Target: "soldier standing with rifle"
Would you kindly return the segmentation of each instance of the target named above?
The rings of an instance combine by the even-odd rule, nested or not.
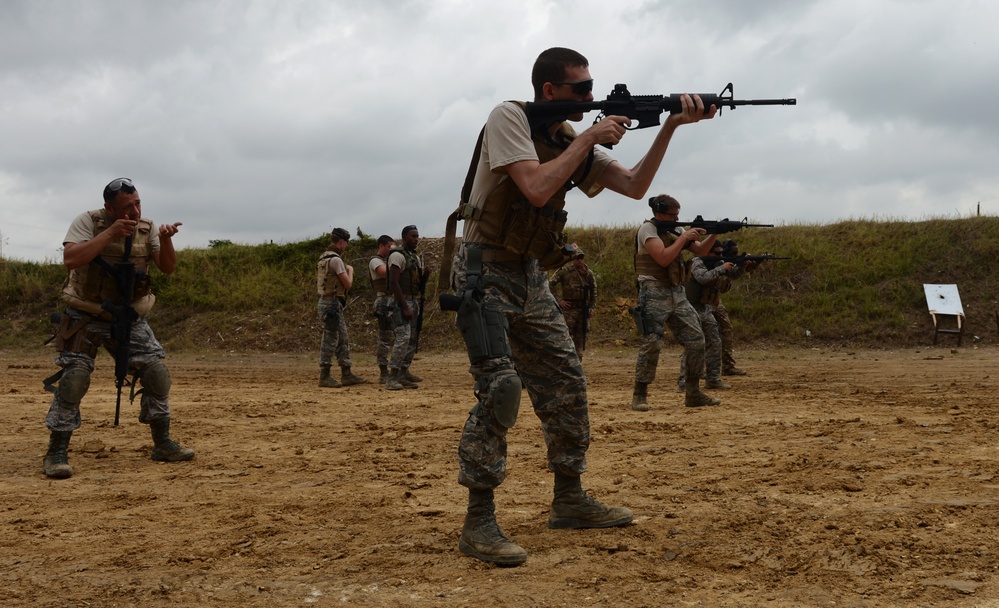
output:
[[[554,293],[556,286],[561,286],[561,296],[558,303],[570,332],[577,354],[581,361],[586,347],[589,320],[593,315],[593,308],[596,302],[596,286],[594,274],[585,263],[585,253],[577,248],[571,257],[572,263],[561,268],[555,273],[550,281],[550,287]]]
[[[698,96],[681,95],[679,112],[668,116],[643,158],[630,168],[615,161],[599,145],[619,144],[632,120],[611,114],[578,134],[566,120],[581,121],[582,111],[532,129],[522,103],[504,101],[493,109],[479,138],[455,217],[465,220],[462,243],[454,258],[454,273],[440,273],[452,278],[457,295],[441,304],[457,310],[456,324],[465,340],[477,401],[470,411],[458,446],[459,483],[469,489],[468,506],[458,545],[460,551],[477,559],[507,567],[526,562],[528,553],[504,533],[497,522],[494,490],[506,479],[508,429],[515,424],[525,387],[545,438],[547,467],[554,475],[554,494],[547,525],[554,529],[605,528],[630,524],[634,514],[625,507],[608,507],[588,494],[580,484],[591,436],[585,374],[550,288],[546,271],[563,258],[566,191],[577,188],[591,198],[606,188],[634,199],[643,198],[660,166],[674,131],[681,125],[713,118],[717,108],[703,104]],[[535,103],[540,107],[565,101],[591,102],[593,84],[586,57],[568,48],[551,48],[539,54],[531,75]]]
[[[194,450],[179,446],[169,435],[171,412],[169,405],[170,375],[162,360],[167,355],[147,323],[146,316],[154,302],[148,270],[151,264],[169,276],[176,269],[177,257],[172,240],[182,223],[156,225],[142,215],[139,195],[130,178],[119,178],[110,182],[103,190],[104,209],[85,212],[74,220],[64,239],[64,265],[70,271],[61,295],[67,306],[54,339],[59,353],[56,363],[62,370],[45,381],[46,388],[54,393],[46,419],[50,435],[49,447],[43,461],[43,471],[49,478],[69,478],[73,473],[67,453],[72,433],[81,426],[80,403],[88,390],[99,347],[103,346],[116,359],[116,378],[119,394],[123,386],[131,386],[133,395],[141,394],[139,421],[149,425],[154,443],[152,460],[174,462],[194,459]],[[142,389],[135,392],[135,379],[141,381]],[[130,370],[133,376],[130,382],[124,378]]]
[[[395,339],[389,366],[389,374],[385,385],[387,390],[400,390],[404,388],[416,389],[422,378],[410,373],[409,369],[418,347],[420,321],[422,317],[422,309],[420,297],[430,273],[430,269],[425,267],[416,252],[419,240],[419,231],[415,225],[409,225],[402,229],[402,246],[392,249],[387,262],[389,275],[388,286],[390,295],[395,299],[393,310]]]

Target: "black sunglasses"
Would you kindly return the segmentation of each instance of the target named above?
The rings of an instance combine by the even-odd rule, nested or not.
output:
[[[558,86],[567,85],[571,87],[573,94],[581,96],[589,94],[593,88],[593,79],[584,80],[575,82],[552,82],[551,84]]]
[[[130,178],[117,178],[109,183],[106,187],[106,190],[110,192],[117,192],[122,189],[123,186],[134,189],[135,188]]]

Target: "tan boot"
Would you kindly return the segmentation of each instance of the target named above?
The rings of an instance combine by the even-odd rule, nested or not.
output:
[[[548,523],[549,527],[555,529],[574,529],[616,527],[628,524],[633,520],[632,510],[622,507],[607,507],[582,490],[579,477],[555,473],[555,497],[552,503]]]
[[[341,386],[349,386],[367,383],[369,381],[362,377],[353,374],[350,367],[341,367],[341,378],[340,380]]]
[[[517,566],[527,561],[527,552],[510,539],[499,527],[495,519],[495,508],[492,489],[486,490],[470,490],[468,509],[458,545],[461,552],[485,562],[494,563],[500,566]]]
[[[415,375],[410,372],[408,367],[402,370],[402,374],[405,379],[412,383],[418,383],[423,381],[423,378]]]
[[[715,406],[720,405],[721,401],[701,391],[698,384],[688,384],[686,388],[685,405],[687,407]]]
[[[729,390],[733,387],[725,382],[719,379],[706,379],[704,385],[704,389],[725,390]]]
[[[328,388],[337,388],[341,387],[340,381],[330,375],[330,366],[321,366],[321,373],[319,381],[319,387]]]
[[[195,457],[195,453],[192,449],[180,446],[169,435],[170,417],[152,420],[150,423],[150,429],[154,443],[154,447],[151,454],[151,459],[156,461],[173,462],[190,461]]]
[[[395,369],[389,368],[388,376],[384,386],[388,390],[401,390],[405,387],[398,381],[399,370]]]
[[[647,391],[648,383],[641,383],[636,381],[634,389],[632,405],[632,410],[637,411],[649,411],[649,406],[647,403]]]
[[[72,476],[73,470],[68,461],[68,446],[72,435],[72,431],[50,431],[50,440],[48,450],[43,460],[43,472],[48,477],[56,479],[64,479]]]

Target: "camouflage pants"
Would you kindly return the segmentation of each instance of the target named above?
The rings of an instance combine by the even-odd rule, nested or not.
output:
[[[395,313],[395,324],[393,330],[393,345],[389,365],[389,369],[408,369],[414,358],[418,342],[416,327],[418,321],[419,303],[417,296],[405,296],[405,300],[413,318],[407,321],[399,312]],[[400,305],[393,299],[393,310],[398,310]]]
[[[395,336],[390,318],[391,310],[390,304],[392,300],[391,296],[381,295],[376,297],[373,307],[373,312],[377,319],[377,335],[376,360],[378,365],[387,367],[389,363],[389,357],[395,341]]]
[[[351,367],[351,362],[349,348],[349,339],[346,321],[341,301],[334,297],[326,298],[320,297],[318,303],[318,315],[323,324],[323,331],[320,349],[320,367],[331,367],[334,354],[340,367]]]
[[[669,287],[654,281],[642,281],[639,291],[639,306],[643,311],[647,333],[639,349],[636,364],[636,382],[650,384],[655,380],[657,366],[664,339],[661,328],[668,326],[677,341],[683,344],[687,368],[687,378],[691,384],[698,384],[703,372],[704,364],[705,340],[698,314],[688,300],[683,287]]]
[[[562,311],[564,319],[569,329],[570,335],[576,349],[577,353],[582,354],[586,347],[586,334],[585,330],[586,324],[586,314],[581,308],[572,308]]]
[[[705,341],[704,360],[704,379],[715,381],[720,379],[722,360],[722,343],[718,325],[714,313],[714,306],[706,305],[698,312]],[[680,368],[678,384],[684,387],[686,378],[686,352],[680,355]]]
[[[549,470],[578,477],[586,468],[585,456],[590,440],[586,379],[563,317],[550,291],[547,274],[539,269],[535,260],[519,264],[484,263],[481,279],[484,291],[483,308],[501,313],[509,323],[507,338],[512,355],[488,358],[472,362],[469,370],[476,382],[475,389],[478,400],[469,412],[459,443],[459,483],[472,489],[494,488],[504,481],[506,474],[507,448],[507,429],[497,421],[490,393],[491,384],[510,374],[519,375],[539,419],[547,449],[547,465]],[[458,293],[465,278],[463,248],[455,258]]]
[[[83,370],[89,375],[95,370],[95,355],[102,345],[112,356],[117,343],[111,336],[110,322],[93,320],[79,331],[86,333],[85,338],[89,345],[89,352],[62,351],[54,362],[66,372],[72,369]],[[155,337],[145,318],[141,318],[132,324],[129,346],[129,373],[141,375],[146,368],[166,357],[166,353]],[[46,418],[46,426],[53,431],[73,431],[81,427],[80,401],[70,402],[61,397],[57,388],[51,402]],[[145,423],[170,416],[169,396],[156,397],[144,389],[141,394],[139,421]],[[77,321],[84,315],[71,307],[63,313]],[[123,387],[126,397],[130,388]]]
[[[714,317],[718,324],[722,351],[722,370],[730,370],[736,368],[736,364],[733,351],[734,331],[728,312],[723,303],[720,301],[714,309]]]

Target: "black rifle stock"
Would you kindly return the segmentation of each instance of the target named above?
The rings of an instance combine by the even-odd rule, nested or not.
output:
[[[594,123],[607,116],[623,116],[638,122],[628,130],[652,127],[660,124],[660,114],[666,112],[673,114],[682,112],[681,94],[659,95],[632,95],[625,84],[617,84],[605,100],[588,102],[578,101],[527,102],[525,109],[532,132],[540,131],[555,123],[567,120],[572,115],[599,109],[600,113]],[[796,105],[796,98],[739,100],[734,99],[733,83],[728,83],[720,94],[700,93],[706,114],[713,104],[720,112],[726,107],[734,110],[737,106],[758,105]],[[608,148],[613,147],[608,144],[603,144]]]
[[[699,215],[692,221],[657,221],[656,224],[660,235],[664,231],[673,231],[677,228],[695,228],[704,229],[706,234],[720,235],[749,227],[775,227],[771,224],[752,224],[748,223],[748,217],[740,221],[727,219],[717,220],[705,220]]]
[[[136,280],[135,263],[129,261],[134,236],[130,235],[125,240],[123,261],[112,266],[102,259],[98,258],[94,261],[115,278],[120,305],[107,300],[102,303],[102,308],[112,316],[110,332],[116,346],[114,353],[115,367],[115,383],[117,391],[114,425],[119,425],[121,395],[123,386],[134,387],[134,383],[127,380],[129,361],[130,340],[132,325],[139,316],[131,304]]]

